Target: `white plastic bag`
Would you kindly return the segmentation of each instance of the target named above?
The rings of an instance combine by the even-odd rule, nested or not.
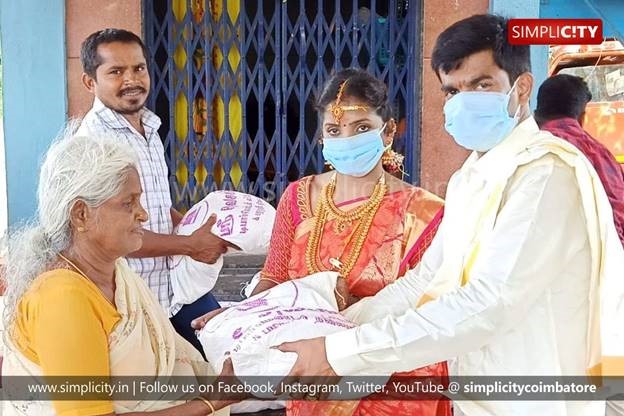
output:
[[[216,214],[217,220],[212,229],[213,233],[240,248],[243,253],[252,254],[266,254],[269,244],[276,212],[274,208],[263,200],[255,196],[234,191],[215,191],[206,196],[203,200],[196,204],[186,213],[175,231],[179,235],[189,235],[204,225],[212,214]],[[172,267],[170,275],[173,293],[171,313],[177,312],[182,304],[190,304],[210,291],[216,283],[223,264],[223,257],[219,258],[215,264],[207,264],[196,261],[187,256],[172,256]]]
[[[245,400],[245,401],[233,404],[229,407],[232,414],[247,413],[253,413],[265,410],[273,410],[285,408],[285,401],[279,400],[265,400],[261,401],[257,400]],[[259,271],[247,283],[243,290],[244,299],[248,299],[260,280],[261,275]],[[219,301],[222,308],[238,306],[242,301]]]
[[[245,299],[250,298],[254,290],[259,283],[261,278],[261,274],[262,273],[258,272],[251,278],[249,282],[247,282],[243,290],[243,294]]]
[[[286,407],[286,402],[281,400],[277,400],[271,401],[266,400],[262,401],[258,400],[246,400],[241,402],[230,405],[229,409],[231,414],[250,413],[254,413],[259,412],[265,410],[271,410],[282,409]]]
[[[216,368],[221,368],[227,353],[231,356],[235,374],[239,376],[287,376],[297,358],[296,353],[284,353],[271,347],[286,342],[323,336],[356,326],[338,312],[334,291],[338,273],[330,272],[322,272],[299,279],[286,282],[254,296],[226,310],[211,320],[198,335],[209,362]],[[248,401],[236,406],[236,412],[249,412],[261,410],[263,402]],[[272,396],[257,395],[258,398]]]
[[[208,322],[198,336],[208,360],[216,368],[220,368],[227,352],[231,353],[235,373],[239,375],[286,376],[296,361],[296,353],[285,353],[269,348],[283,342],[318,337],[355,326],[338,312],[334,292],[337,276],[335,272],[322,272],[312,275],[283,283],[256,295],[224,311]]]

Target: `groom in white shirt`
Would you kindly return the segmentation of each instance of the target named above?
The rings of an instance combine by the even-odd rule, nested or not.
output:
[[[281,344],[280,350],[299,354],[291,376],[386,375],[451,359],[451,376],[539,376],[624,374],[624,337],[622,333],[624,289],[624,257],[602,184],[576,148],[538,129],[528,106],[533,85],[529,47],[507,44],[507,19],[492,15],[476,15],[451,25],[438,37],[432,56],[432,64],[446,97],[444,126],[458,144],[474,152],[449,181],[444,218],[437,235],[417,268],[371,297],[365,298],[345,311],[346,316],[361,326],[324,337]],[[604,414],[604,402],[492,401],[476,400],[454,402],[455,415],[583,415]]]

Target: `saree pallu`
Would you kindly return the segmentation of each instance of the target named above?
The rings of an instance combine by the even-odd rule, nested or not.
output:
[[[352,271],[346,279],[350,294],[358,298],[375,295],[381,289],[403,275],[408,270],[417,265],[434,237],[443,214],[443,200],[421,188],[411,187],[403,190],[386,194],[374,218],[363,247]],[[310,200],[310,184],[313,177],[307,177],[290,185],[280,201],[268,256],[261,277],[279,283],[311,274],[306,265],[306,248],[315,220]],[[289,401],[287,407],[287,414],[292,416],[321,415],[407,415],[446,416],[451,414],[450,402],[443,400],[363,400],[357,401],[329,401],[325,402]],[[318,258],[326,270],[331,270],[330,257],[339,258],[350,253],[355,240],[354,233],[358,225],[357,221],[343,228],[334,227],[335,219],[331,214],[324,226],[318,254]],[[394,376],[432,377],[445,380],[448,374],[445,362]],[[367,202],[365,197],[337,205],[341,210],[348,212]]]
[[[130,269],[124,259],[117,260],[115,272],[115,306],[120,315],[120,319],[109,336],[110,377],[127,376],[166,377],[179,376],[192,377],[215,374],[212,368],[190,344],[175,332],[164,311],[143,280]],[[3,373],[7,375],[29,377],[36,381],[45,378],[40,367],[28,359],[7,337],[7,342]],[[51,401],[23,400],[3,403],[3,415],[55,415],[56,412]],[[131,412],[162,410],[185,402],[181,396],[179,400],[113,400],[113,406],[116,414]],[[216,413],[221,416],[229,415],[229,407]]]

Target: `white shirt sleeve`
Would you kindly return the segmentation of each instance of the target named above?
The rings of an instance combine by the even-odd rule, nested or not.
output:
[[[416,303],[422,293],[422,285],[431,271],[425,266],[388,286],[366,302],[366,308],[383,310],[383,318],[373,311],[359,314],[359,322],[371,317],[377,320],[326,337],[326,349],[329,362],[338,375],[387,374],[399,371],[406,371],[449,359],[480,348],[518,322],[550,283],[559,276],[567,260],[578,253],[588,243],[578,186],[573,171],[555,157],[547,155],[552,163],[530,164],[518,170],[507,189],[492,232],[482,243],[480,253],[472,269],[470,281],[464,286],[416,308]]]

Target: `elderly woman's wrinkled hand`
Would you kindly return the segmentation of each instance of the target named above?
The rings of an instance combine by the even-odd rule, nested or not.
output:
[[[247,399],[252,397],[247,393],[237,393],[236,385],[242,383],[235,374],[232,360],[229,356],[223,363],[223,366],[220,373],[214,381],[210,390],[210,391],[215,392],[204,397],[204,399],[209,400],[213,405],[215,409],[220,409]],[[220,387],[224,385],[230,386],[230,389],[224,389]]]
[[[220,378],[225,377],[234,377],[236,376],[234,370],[232,361],[231,357],[229,357],[224,361],[221,372],[219,375]]]
[[[191,323],[191,327],[196,330],[200,330],[203,329],[207,322],[216,316],[228,309],[227,307],[223,307],[214,310],[193,320]]]

